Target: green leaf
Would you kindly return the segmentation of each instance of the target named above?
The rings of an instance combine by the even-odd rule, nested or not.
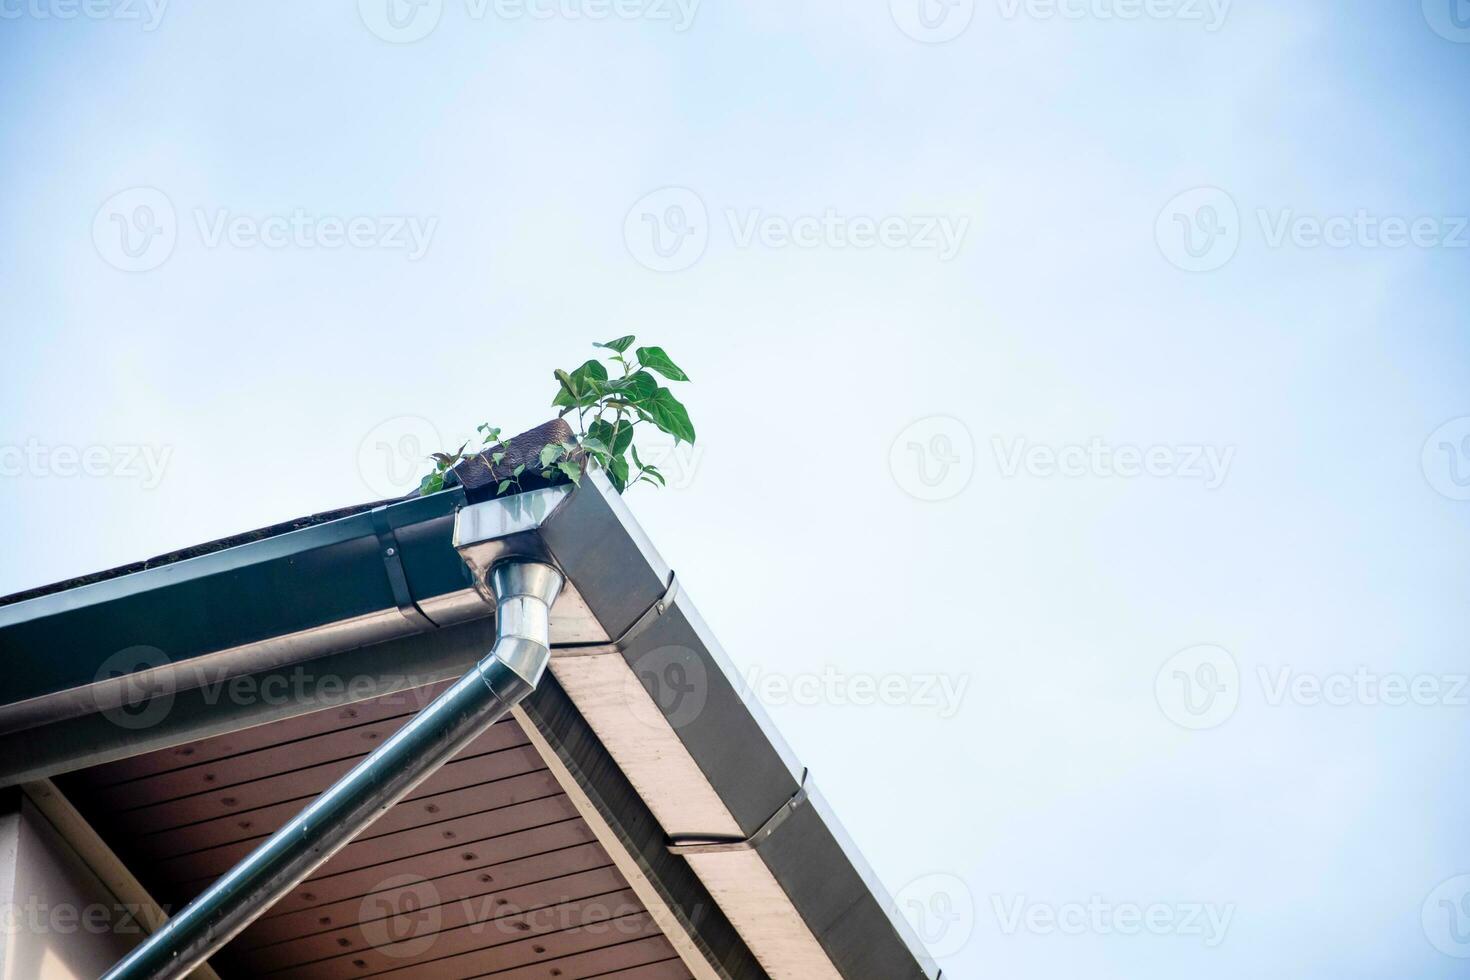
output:
[[[634,425],[631,420],[617,427],[617,435],[612,447],[612,455],[622,456],[632,443],[634,435]]]
[[[695,432],[686,409],[667,388],[659,388],[654,398],[645,404],[656,426],[679,441],[695,442]]]
[[[560,369],[555,369],[554,375],[571,397],[575,397],[579,392],[575,379],[565,371]]]
[[[421,481],[418,493],[422,496],[434,493],[443,489],[443,476],[439,473],[434,473],[425,476]]]
[[[636,352],[637,357],[642,367],[652,370],[668,379],[676,381],[689,381],[688,377],[668,356],[661,347],[639,347]]]
[[[519,464],[514,468],[512,475],[513,478],[518,478],[524,471],[526,467],[525,464]]]
[[[511,486],[512,481],[508,479],[500,481],[497,491],[497,495],[503,494],[506,492],[507,488]]]
[[[563,461],[558,464],[558,468],[576,485],[580,486],[581,470],[577,464],[569,461]]]
[[[632,446],[632,454],[633,460],[640,470],[646,469],[647,468],[642,462],[637,451],[636,446]]]
[[[609,468],[609,475],[615,487],[620,493],[626,488],[629,477],[629,467],[626,459],[619,457],[614,457]]]
[[[506,453],[503,451],[498,451],[491,454],[492,463],[498,465],[505,457]]]
[[[539,456],[540,465],[544,468],[549,467],[553,462],[559,458],[563,451],[560,445],[554,444],[548,444],[541,449]]]
[[[625,352],[635,339],[635,335],[627,335],[605,343],[594,343],[594,347],[613,350],[620,354]]]
[[[641,370],[626,377],[608,383],[606,387],[609,392],[615,393],[630,403],[638,403],[654,395],[658,386],[657,380],[646,371]]]
[[[582,448],[586,451],[594,453],[610,454],[611,449],[602,439],[590,434],[581,439]]]
[[[572,379],[594,379],[600,381],[608,381],[608,376],[606,368],[602,361],[590,358],[572,373]]]

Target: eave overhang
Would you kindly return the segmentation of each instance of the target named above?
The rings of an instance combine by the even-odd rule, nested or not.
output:
[[[352,701],[459,676],[493,641],[493,602],[483,580],[493,542],[513,536],[560,567],[570,586],[552,616],[554,684],[525,703],[525,718],[593,800],[627,798],[613,784],[630,786],[659,826],[633,843],[652,867],[689,866],[771,977],[930,980],[939,976],[805,772],[750,696],[680,584],[605,479],[593,472],[578,489],[559,487],[474,503],[458,488],[153,568],[0,607],[0,785],[32,780]],[[142,727],[117,723],[138,698],[167,697],[166,716]],[[617,768],[577,764],[567,740],[595,740]],[[284,682],[290,697],[235,698],[221,694],[231,684],[262,692]],[[673,849],[653,862],[652,848]]]

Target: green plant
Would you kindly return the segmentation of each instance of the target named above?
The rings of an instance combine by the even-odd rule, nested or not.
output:
[[[421,496],[440,491],[444,488],[445,475],[464,458],[464,450],[469,443],[465,442],[453,453],[436,452],[427,457],[435,463],[434,471],[422,478],[418,491]]]
[[[590,359],[571,372],[558,370],[553,373],[560,387],[552,403],[562,417],[576,412],[580,446],[588,456],[602,466],[619,492],[638,481],[665,486],[665,479],[657,467],[643,463],[634,444],[635,430],[639,425],[650,424],[681,442],[695,443],[696,434],[686,409],[667,387],[660,385],[655,375],[674,382],[689,382],[689,378],[660,347],[638,347],[631,360],[626,354],[636,339],[632,334],[592,346],[614,352],[606,358],[621,374],[612,378],[602,360]]]
[[[676,383],[690,380],[661,347],[638,347],[630,360],[627,354],[636,337],[628,335],[593,347],[613,351],[606,359],[620,374],[613,378],[601,360],[591,358],[573,371],[554,370],[559,389],[552,403],[562,418],[576,412],[578,442],[549,443],[540,449],[537,461],[541,479],[552,480],[558,472],[575,484],[580,484],[584,461],[589,460],[603,468],[619,493],[637,482],[666,485],[659,468],[643,462],[633,441],[638,425],[651,425],[680,442],[695,443],[695,432],[685,407],[655,375]],[[420,481],[420,496],[443,490],[447,474],[465,458],[466,443],[453,453],[432,453],[435,469]],[[480,451],[498,468],[511,450],[500,428],[483,423],[476,428],[483,440]],[[527,465],[519,462],[498,484],[497,496],[513,488],[518,494]]]

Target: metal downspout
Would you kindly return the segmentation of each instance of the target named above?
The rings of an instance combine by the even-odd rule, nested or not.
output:
[[[103,980],[162,980],[183,977],[206,960],[412,790],[536,688],[550,658],[549,611],[563,584],[563,574],[547,563],[509,557],[492,567],[487,579],[497,601],[496,641],[489,655],[377,749],[104,975]]]

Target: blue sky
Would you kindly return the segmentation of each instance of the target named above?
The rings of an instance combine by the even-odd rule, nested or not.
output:
[[[1457,977],[1470,951],[1470,884],[1465,705],[1470,383],[1468,330],[1470,10],[1459,0],[1388,4],[1041,1],[690,4],[443,0],[423,7],[265,2],[223,9],[100,0],[72,19],[65,0],[0,3],[0,244],[2,593],[392,491],[418,448],[456,445],[484,420],[518,431],[548,418],[551,367],[579,364],[589,342],[628,333],[665,347],[688,371],[698,451],[672,458],[676,487],[630,494],[634,509],[882,878],[961,977]],[[894,703],[860,703],[862,684],[893,678]]]

